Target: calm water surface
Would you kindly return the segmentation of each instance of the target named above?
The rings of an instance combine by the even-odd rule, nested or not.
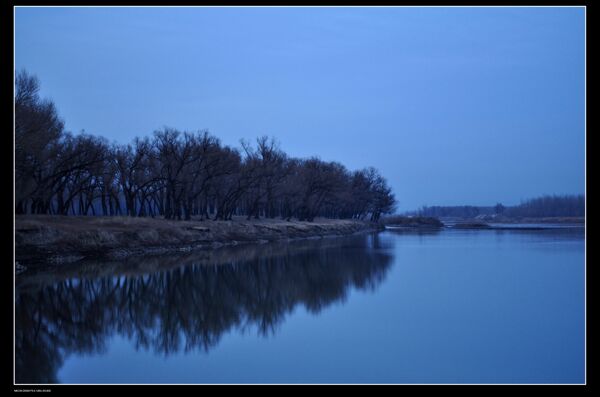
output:
[[[585,270],[583,230],[562,229],[538,231],[446,231],[423,233],[385,231],[379,234],[237,247],[183,256],[68,266],[55,271],[25,273],[17,278],[15,321],[16,383],[584,383]]]

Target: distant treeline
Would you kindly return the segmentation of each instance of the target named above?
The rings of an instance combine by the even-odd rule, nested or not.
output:
[[[470,206],[464,205],[466,206],[424,206],[418,210],[407,213],[409,215],[415,215],[423,217],[434,217],[438,218],[443,217],[448,217],[471,218],[481,215],[493,214],[493,207],[482,207]]]
[[[581,217],[585,216],[585,197],[582,195],[566,195],[562,196],[552,195],[548,195],[531,199],[523,202],[517,206],[507,208],[504,215],[515,217]]]
[[[232,215],[244,215],[248,217],[280,217],[311,221],[316,217],[368,219],[377,221],[382,214],[391,212],[395,204],[395,198],[384,177],[373,167],[351,172],[340,163],[323,161],[317,158],[300,159],[287,156],[272,138],[264,137],[256,139],[256,146],[243,141],[241,150],[224,145],[207,131],[190,132],[167,128],[155,131],[152,137],[135,138],[130,145],[110,144],[105,138],[84,134],[74,135],[65,131],[53,101],[40,99],[38,79],[21,70],[16,79],[15,119],[15,212],[19,214],[163,216],[168,219],[189,220],[192,215],[223,220],[231,219]]]
[[[508,217],[529,217],[533,218],[542,217],[585,217],[585,197],[582,195],[546,195],[541,197],[531,199],[524,201],[519,205],[506,207],[500,203],[493,206],[425,206],[417,211],[406,213],[409,215],[413,215],[435,217],[447,217],[472,218],[482,215],[500,215]]]

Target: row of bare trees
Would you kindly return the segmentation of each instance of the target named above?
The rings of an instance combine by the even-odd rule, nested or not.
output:
[[[316,217],[369,219],[376,222],[382,214],[393,211],[395,199],[385,179],[373,167],[352,172],[339,163],[323,161],[317,158],[301,159],[288,157],[273,139],[266,137],[257,138],[255,145],[243,141],[241,150],[224,145],[207,131],[183,132],[169,127],[155,131],[152,137],[136,138],[128,145],[110,144],[106,139],[86,134],[74,135],[64,131],[64,125],[52,101],[39,99],[39,80],[23,71],[16,77],[15,115],[15,212],[21,214],[161,216],[167,219],[189,220],[193,216],[203,219],[229,220],[235,214],[249,217],[278,217],[311,221]]]

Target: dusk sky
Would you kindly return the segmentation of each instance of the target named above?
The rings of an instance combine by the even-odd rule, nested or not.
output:
[[[149,136],[164,125],[184,130],[207,129],[225,144],[239,147],[239,140],[266,135],[276,137],[285,153],[297,157],[317,156],[326,161],[339,161],[352,170],[370,166],[378,168],[395,191],[399,211],[416,209],[423,205],[514,205],[525,199],[545,194],[584,194],[585,185],[585,11],[584,7],[478,8],[467,7],[297,8],[293,7],[185,8],[102,8],[18,7],[15,12],[15,69],[24,69],[40,78],[42,96],[53,99],[68,131],[93,133],[120,143],[128,143],[136,136]]]

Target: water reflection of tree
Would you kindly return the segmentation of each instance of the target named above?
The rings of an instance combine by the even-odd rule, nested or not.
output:
[[[297,305],[302,304],[312,313],[318,313],[332,302],[345,300],[350,288],[373,289],[385,278],[392,259],[379,246],[377,237],[363,236],[352,239],[311,241],[231,249],[230,260],[221,260],[219,265],[195,264],[193,256],[182,258],[183,266],[171,266],[152,273],[126,272],[122,275],[103,276],[95,278],[59,278],[46,285],[16,289],[16,383],[56,383],[56,370],[62,365],[65,356],[72,353],[93,354],[104,351],[107,338],[117,333],[131,339],[137,348],[149,349],[166,355],[198,349],[206,351],[217,345],[222,334],[232,329],[247,330],[254,328],[263,336],[274,333],[277,327]]]

